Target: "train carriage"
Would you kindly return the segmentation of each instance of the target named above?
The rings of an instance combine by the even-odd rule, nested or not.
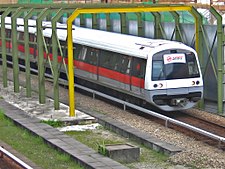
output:
[[[202,98],[203,92],[203,82],[198,59],[197,54],[194,49],[179,42],[164,40],[157,40],[122,34],[84,28],[74,27],[73,34],[74,60],[75,76],[92,82],[92,83],[101,84],[107,86],[108,90],[114,89],[136,97],[150,103],[163,110],[170,111],[192,108]],[[66,41],[67,37],[66,25],[57,23],[57,33],[63,52],[64,58],[59,50],[58,54],[59,63],[63,58],[67,64],[67,45]],[[51,38],[52,32],[50,22],[42,22],[47,27],[43,30],[43,34],[47,43],[51,44]],[[36,38],[35,22],[30,19],[29,26],[30,40],[34,42]],[[23,19],[18,19],[17,24],[22,25],[17,28],[19,33],[18,40],[23,40]],[[34,45],[30,45],[30,54],[34,60],[37,59],[37,51]],[[20,52],[20,58],[24,59],[23,55],[24,49],[22,44],[18,44],[18,49]],[[43,56],[52,58],[51,50],[51,45],[47,45],[49,46],[49,53]],[[6,26],[7,31],[10,35],[11,26]],[[8,16],[5,23],[10,24],[11,20]],[[6,46],[10,48],[11,44]]]

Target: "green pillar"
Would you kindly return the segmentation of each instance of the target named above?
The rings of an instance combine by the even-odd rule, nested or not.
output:
[[[79,17],[80,15],[80,27],[85,27],[86,23],[85,25],[85,19],[84,14],[80,14]]]
[[[3,72],[2,70],[3,76],[3,86],[6,87],[8,86],[7,81],[7,64],[6,49],[6,42],[5,27],[5,18],[11,11],[10,7],[9,9],[8,7],[1,16],[1,33],[2,49],[2,62]]]
[[[177,12],[173,11],[174,12],[170,12],[174,18],[175,22],[175,27],[174,31],[175,35],[175,40],[177,41],[184,42],[183,38],[181,34],[180,28],[179,15]],[[172,36],[171,39],[172,41]]]
[[[13,76],[14,88],[14,92],[19,92],[19,67],[18,58],[19,60],[18,55],[18,49],[17,32],[17,25],[16,21],[18,17],[22,14],[24,10],[21,9],[23,8],[18,8],[17,11],[15,11],[11,18],[12,28],[11,27],[12,31],[12,52],[13,68]]]
[[[145,35],[143,27],[142,13],[138,12],[140,13],[136,13],[137,17],[138,32],[138,36],[144,37]]]
[[[36,26],[37,24],[37,36],[38,54],[38,77],[39,95],[39,102],[42,104],[44,104],[46,100],[45,93],[45,73],[44,56],[44,47],[43,42],[42,25],[42,21],[49,11],[48,7],[42,10],[42,11],[38,16]]]
[[[160,13],[156,12],[155,12],[153,13],[152,13],[154,17],[155,26],[154,29],[154,38],[157,39],[161,39],[162,38],[163,40],[163,34],[162,34],[160,26],[161,22],[161,17]]]
[[[59,75],[58,66],[58,45],[57,43],[58,39],[56,29],[56,24],[57,22],[63,14],[64,11],[61,9],[59,9],[56,14],[52,19],[52,47],[53,63],[53,80],[54,96],[54,106],[55,110],[59,110],[60,106],[59,101],[59,84],[58,79]]]
[[[201,68],[201,72],[205,71],[204,70],[203,61],[204,63],[203,52],[203,34],[202,30],[203,24],[202,19],[203,21],[201,14],[199,14],[199,13],[193,6],[191,12],[195,17],[195,22],[196,28],[195,26],[196,32],[195,36],[196,38],[195,45],[198,56],[200,63]],[[204,107],[204,97],[199,103],[199,105],[198,103],[199,108],[203,109]]]
[[[127,34],[128,30],[127,32],[126,19],[126,13],[119,13],[120,15],[121,29],[121,33],[126,34]]]
[[[210,11],[214,16],[217,20],[217,67],[218,65],[217,69],[218,79],[217,79],[218,99],[218,106],[217,104],[218,112],[219,114],[223,114],[223,108],[224,90],[223,78],[224,72],[224,48],[224,42],[225,38],[224,37],[222,21],[222,16],[215,10],[216,9],[212,7],[211,6]]]
[[[98,29],[97,16],[97,14],[92,14],[92,29]]]
[[[106,15],[106,29],[107,31],[111,31],[111,25],[110,14],[108,13],[104,14]]]
[[[26,75],[26,95],[27,97],[31,97],[31,91],[32,93],[31,84],[31,80],[30,63],[30,53],[29,49],[30,47],[29,42],[29,38],[28,23],[28,19],[32,16],[35,11],[32,7],[27,13],[24,18],[24,49],[25,47],[24,55],[25,59]],[[33,43],[32,41],[31,43]]]

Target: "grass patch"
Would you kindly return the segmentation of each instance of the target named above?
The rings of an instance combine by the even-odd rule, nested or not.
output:
[[[82,143],[87,145],[89,147],[97,151],[98,151],[98,145],[103,144],[120,144],[125,143],[125,141],[120,139],[115,139],[107,138],[107,136],[103,137],[102,133],[101,132],[97,132],[92,130],[88,130],[84,131],[75,131],[66,132],[66,134],[74,138]]]
[[[45,144],[42,138],[33,136],[33,135],[26,130],[19,127],[15,126],[13,122],[5,117],[1,109],[0,111],[0,139],[28,158],[39,166],[45,169],[83,169],[78,164],[67,155],[60,152]]]
[[[132,142],[125,138],[121,137],[120,137],[114,133],[104,129],[105,128],[101,127],[97,130],[78,131],[66,132],[66,134],[85,144],[95,150],[98,151],[98,145],[101,144],[122,144],[129,143],[140,147],[141,149],[140,161],[136,163],[124,164],[125,165],[130,168],[138,168],[136,164],[144,164],[142,165],[151,164],[155,164],[155,165],[165,169],[171,167],[171,164],[168,162],[169,156],[157,152],[149,149],[141,145],[137,145],[136,143]]]
[[[52,120],[48,119],[50,120],[42,120],[41,123],[45,123],[55,128],[64,126],[64,123],[61,121],[56,120]]]
[[[57,151],[45,144],[42,138],[34,136],[26,130],[15,126],[11,120],[7,119],[4,115],[0,109],[0,139],[10,145],[19,152],[27,157],[32,161],[41,167],[45,169],[81,169],[81,167],[72,160],[69,156],[64,154]],[[97,151],[98,151],[98,145],[105,144],[123,144],[128,143],[139,146],[141,148],[141,152],[140,161],[135,163],[123,164],[130,168],[133,169],[141,168],[139,166],[143,165],[147,168],[152,168],[152,164],[159,167],[164,169],[171,168],[171,164],[168,161],[169,157],[161,153],[158,153],[145,147],[130,141],[104,129],[104,127],[100,127],[96,130],[66,132],[64,133],[74,138],[84,144]],[[46,121],[46,123],[55,126],[61,126],[61,124],[55,124],[55,122],[50,121]],[[149,167],[148,164],[151,164]]]

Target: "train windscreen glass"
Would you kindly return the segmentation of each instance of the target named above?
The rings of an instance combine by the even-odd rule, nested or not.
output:
[[[154,55],[153,58],[152,65],[153,63],[152,70],[152,81],[163,80],[181,79],[188,78],[193,78],[200,77],[200,75],[196,59],[194,53],[190,52],[184,52],[183,50],[181,54],[180,50],[178,53],[170,52],[170,53],[163,51],[165,52],[161,52]]]

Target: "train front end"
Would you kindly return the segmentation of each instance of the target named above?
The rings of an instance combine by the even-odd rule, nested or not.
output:
[[[163,110],[168,111],[173,111],[187,109],[191,108],[196,105],[199,100],[203,97],[203,83],[202,76],[196,52],[192,48],[186,47],[188,48],[177,48],[163,50],[153,54],[148,60],[146,71],[145,89],[145,99],[152,103],[157,107]]]

